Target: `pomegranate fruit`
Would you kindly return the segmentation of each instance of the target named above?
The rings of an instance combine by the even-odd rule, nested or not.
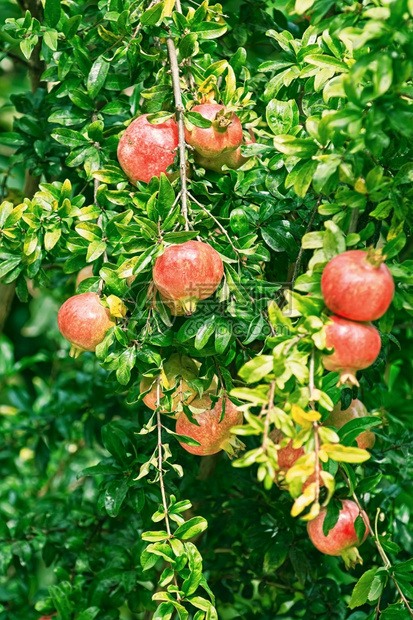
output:
[[[75,283],[76,289],[82,281],[88,278],[93,277],[93,269],[92,265],[87,265],[79,271],[76,280],[76,285]]]
[[[100,302],[100,297],[95,293],[89,292],[73,296],[66,300],[59,310],[57,319],[59,329],[64,338],[72,344],[70,354],[73,357],[78,357],[83,351],[95,351],[97,345],[101,343],[105,336],[108,330],[116,324],[112,318],[108,309],[103,306]]]
[[[191,403],[198,393],[190,387],[187,382],[195,379],[198,375],[198,368],[194,361],[188,356],[174,353],[167,361],[164,365],[164,371],[169,385],[166,389],[176,388],[172,396],[173,402],[171,411],[164,409],[160,412],[167,413],[176,412],[180,402],[187,404]],[[150,389],[150,391],[144,396],[143,401],[147,407],[153,410],[157,409],[157,380],[149,377],[143,377],[140,384],[140,394]],[[161,399],[164,395],[162,391],[162,383],[159,398]]]
[[[326,423],[339,429],[351,420],[368,416],[368,412],[364,404],[358,399],[353,399],[350,405],[347,409],[343,410],[341,408],[340,402],[335,406]],[[372,449],[375,443],[375,436],[373,432],[368,430],[362,432],[357,436],[356,441],[359,448],[366,449]]]
[[[351,250],[338,255],[328,263],[322,274],[321,287],[326,306],[335,314],[351,320],[366,322],[378,319],[386,312],[392,300],[394,292],[394,284],[392,276],[388,268],[383,262],[383,257],[380,251],[371,250],[367,251],[359,250]]]
[[[185,128],[185,138],[187,143],[193,147],[198,155],[207,158],[214,158],[235,150],[240,146],[243,140],[243,132],[241,123],[237,115],[233,112],[227,112],[224,106],[216,103],[205,103],[193,107],[191,111],[200,113],[206,119],[212,121],[212,125],[208,128],[202,128],[194,126],[191,130]]]
[[[323,356],[323,362],[326,369],[340,373],[339,385],[346,383],[355,385],[359,385],[355,375],[357,371],[369,367],[377,358],[379,354],[381,346],[381,341],[379,333],[371,323],[359,323],[347,320],[337,316],[331,316],[330,318],[333,322],[325,327],[326,337],[326,344],[328,348],[334,347],[334,352],[330,355]]]
[[[362,517],[366,526],[364,536],[362,541],[359,540],[354,526],[356,519],[360,514],[359,508],[355,502],[346,499],[341,501],[342,505],[337,522],[334,527],[330,530],[326,537],[323,532],[323,524],[327,512],[326,508],[321,509],[317,517],[307,523],[307,529],[310,540],[319,551],[327,555],[337,556],[341,556],[344,560],[347,567],[352,566],[358,563],[362,563],[357,547],[361,545],[368,536],[368,530],[369,520],[367,515],[363,510]]]
[[[217,172],[226,172],[221,169],[225,165],[229,168],[235,170],[239,168],[250,159],[242,155],[240,145],[236,150],[224,153],[222,155],[208,158],[195,154],[195,161],[203,167],[203,168]],[[244,139],[243,144],[250,144],[256,142],[255,137],[251,129],[249,131],[249,138]]]
[[[165,252],[156,259],[153,271],[153,279],[158,290],[164,298],[180,303],[187,315],[194,312],[198,301],[210,297],[218,287],[223,275],[223,263],[218,253],[207,243],[196,241],[189,241],[182,244],[172,245],[166,248]]]
[[[295,448],[293,446],[293,440],[290,440],[287,445],[277,451],[277,460],[279,468],[276,472],[274,480],[279,486],[283,486],[286,473],[289,469],[295,465],[296,461],[304,455],[305,451],[303,447]],[[276,445],[281,443],[284,438],[283,432],[277,429],[272,431],[269,436],[270,438]],[[303,484],[301,491],[303,492],[311,483],[316,482],[316,472],[314,471]],[[325,485],[324,484],[320,476],[319,481],[320,487]]]
[[[127,128],[119,142],[117,153],[119,163],[131,182],[136,185],[138,181],[149,182],[153,176],[160,177],[162,172],[166,173],[167,168],[173,163],[178,145],[178,126],[173,118],[159,124],[151,124],[147,119],[148,115],[144,114],[135,119]]]
[[[180,435],[184,435],[197,441],[202,445],[198,446],[192,446],[180,442],[183,448],[192,454],[205,456],[217,453],[224,449],[230,455],[235,453],[236,449],[243,445],[230,431],[233,426],[242,424],[243,418],[242,412],[225,396],[225,412],[224,417],[221,422],[223,398],[219,399],[213,408],[208,395],[203,400],[204,404],[209,404],[209,408],[193,416],[200,426],[193,424],[183,412],[179,416],[176,425],[176,432]]]

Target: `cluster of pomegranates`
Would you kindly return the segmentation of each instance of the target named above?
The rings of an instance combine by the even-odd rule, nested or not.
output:
[[[332,323],[326,326],[326,346],[335,350],[332,354],[324,356],[323,362],[326,369],[340,373],[339,385],[346,383],[357,385],[356,372],[372,365],[379,355],[381,344],[380,335],[371,322],[381,317],[388,309],[394,293],[394,282],[388,267],[384,264],[381,251],[370,250],[354,250],[345,252],[332,259],[324,269],[321,281],[321,287],[326,307],[334,313],[330,318]]]
[[[224,272],[222,259],[213,247],[206,243],[197,241],[189,241],[184,243],[168,246],[163,254],[156,259],[153,271],[153,278],[156,286],[166,304],[172,306],[171,312],[190,314],[194,312],[198,301],[210,297],[218,288]],[[62,334],[71,344],[71,355],[75,357],[85,351],[95,351],[97,345],[101,343],[109,329],[116,324],[108,309],[103,306],[97,293],[89,292],[70,297],[61,307],[58,314],[58,325]],[[88,270],[86,277],[91,274]]]
[[[140,386],[140,391],[143,395],[143,401],[150,409],[155,410],[161,405],[161,413],[167,413],[176,419],[176,434],[194,439],[200,446],[189,445],[184,442],[180,442],[183,448],[190,453],[201,456],[212,455],[224,449],[231,455],[239,443],[235,436],[231,434],[231,428],[236,425],[242,424],[243,418],[242,414],[227,396],[219,398],[214,404],[210,396],[217,394],[217,381],[215,376],[208,389],[200,396],[196,390],[191,384],[198,376],[198,366],[189,356],[178,353],[174,353],[164,364],[162,378],[143,377]],[[167,408],[162,408],[161,400],[164,396],[164,387],[173,392]],[[196,423],[190,420],[182,410],[184,405],[190,406],[192,416]]]
[[[173,117],[162,123],[150,123],[147,114],[143,114],[130,123],[119,142],[117,154],[120,165],[131,182],[136,185],[137,181],[149,182],[153,176],[160,177],[161,173],[167,173],[167,168],[173,164],[178,146],[178,126]],[[211,121],[211,127],[203,128],[192,125],[190,129],[185,128],[185,140],[194,150],[195,161],[207,169],[221,172],[224,165],[232,169],[238,169],[246,160],[241,153],[241,145],[256,141],[252,133],[244,140],[243,130],[238,116],[233,112],[227,111],[223,105],[215,103],[202,103],[192,108],[192,112],[198,113],[204,118]]]

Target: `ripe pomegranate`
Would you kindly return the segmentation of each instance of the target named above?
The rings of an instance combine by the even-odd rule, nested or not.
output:
[[[179,302],[187,314],[194,313],[198,301],[210,297],[218,287],[223,275],[223,263],[218,253],[207,243],[196,241],[189,241],[182,244],[172,245],[166,248],[165,252],[156,259],[153,271],[153,279],[158,290],[165,298]]]
[[[178,128],[175,120],[169,118],[166,122],[159,124],[151,124],[147,119],[148,115],[144,114],[135,119],[127,128],[120,140],[118,147],[117,154],[120,165],[130,180],[135,186],[138,181],[149,182],[153,176],[160,177],[162,172],[166,173],[167,168],[174,162],[178,141]]]
[[[335,406],[326,423],[339,429],[351,420],[367,416],[369,415],[365,405],[358,399],[353,399],[350,405],[347,409],[343,410],[341,408],[340,402]],[[369,449],[373,448],[376,439],[374,433],[369,430],[360,433],[356,439],[359,448],[365,449]]]
[[[379,319],[387,310],[392,300],[394,292],[394,284],[392,276],[388,268],[383,262],[381,251],[370,250],[366,252],[362,250],[353,250],[342,253],[331,260],[325,268],[322,275],[321,286],[326,306],[337,315],[352,320],[365,322]]]
[[[242,155],[240,145],[236,150],[224,153],[220,156],[208,158],[195,154],[195,161],[203,167],[203,168],[217,172],[224,172],[221,168],[225,165],[234,170],[240,168],[243,164],[247,162],[249,158]],[[243,144],[249,144],[257,142],[251,129],[249,131],[250,137],[243,140]]]
[[[359,323],[347,320],[337,316],[331,316],[330,319],[334,322],[325,327],[326,335],[326,343],[329,348],[334,347],[334,352],[330,355],[323,356],[323,362],[326,369],[340,373],[339,385],[346,383],[355,385],[359,385],[355,375],[357,371],[369,367],[377,358],[379,354],[381,346],[381,341],[379,333],[371,323]]]
[[[190,422],[185,413],[181,413],[176,424],[176,433],[190,437],[201,443],[201,446],[192,446],[182,443],[181,444],[184,449],[192,454],[205,456],[217,453],[223,449],[232,455],[241,444],[235,436],[231,434],[230,430],[233,426],[242,424],[243,418],[243,413],[225,396],[225,415],[221,422],[223,397],[218,401],[212,409],[212,401],[209,408],[193,417],[199,422],[199,426]],[[211,400],[206,396],[203,403]]]
[[[164,413],[170,413],[176,411],[181,400],[186,404],[191,403],[198,393],[190,387],[187,382],[195,379],[198,375],[198,368],[194,361],[188,356],[175,353],[168,360],[164,365],[164,371],[169,384],[168,389],[172,389],[176,384],[176,389],[173,394],[173,402],[171,412],[165,409],[160,411]],[[157,385],[156,378],[143,377],[140,386],[140,394],[152,388],[149,393],[144,396],[143,401],[149,409],[155,410],[157,406]],[[162,383],[160,388],[160,398],[163,398]],[[185,397],[183,396],[190,391],[190,394]]]
[[[277,461],[279,466],[279,470],[277,470],[274,478],[275,482],[281,486],[283,486],[286,472],[295,465],[296,461],[306,453],[303,447],[297,448],[293,448],[293,440],[290,440],[288,444],[284,447],[279,449],[277,452]],[[279,444],[285,438],[281,430],[273,430],[270,434],[270,438],[275,444]],[[311,483],[316,482],[316,472],[314,471],[305,482],[302,487],[302,493]],[[324,484],[321,478],[319,478],[319,483],[322,487]]]
[[[238,117],[234,112],[227,112],[224,106],[216,103],[203,103],[192,108],[192,112],[198,112],[205,118],[213,122],[210,128],[202,128],[194,126],[192,130],[185,129],[185,136],[186,142],[194,148],[198,155],[207,158],[213,158],[235,150],[240,146],[243,140],[243,135],[242,126]]]
[[[88,265],[84,267],[78,272],[78,274],[76,280],[76,285],[75,283],[76,289],[82,281],[88,278],[93,277],[93,269],[92,265]]]
[[[70,355],[75,358],[85,351],[95,351],[96,346],[103,340],[108,330],[116,324],[112,318],[108,309],[103,306],[100,302],[100,297],[95,293],[89,292],[70,297],[61,307],[58,313],[58,327],[64,338],[72,344],[71,348]]]
[[[366,525],[366,530],[362,541],[358,540],[354,525],[356,519],[360,513],[358,506],[355,502],[346,499],[341,501],[342,505],[337,523],[329,532],[326,537],[323,532],[323,523],[327,512],[326,508],[321,509],[319,515],[314,519],[308,522],[307,529],[310,540],[319,551],[325,554],[335,556],[341,556],[344,560],[347,567],[352,566],[358,563],[362,563],[357,547],[363,543],[368,535],[368,530],[369,520],[367,515],[363,510],[362,517]]]

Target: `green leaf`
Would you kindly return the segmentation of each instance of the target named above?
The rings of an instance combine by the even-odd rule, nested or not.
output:
[[[212,121],[208,119],[203,116],[198,112],[186,112],[185,115],[185,119],[191,124],[198,127],[203,128],[208,128],[212,126]]]
[[[202,571],[203,567],[202,562],[202,557],[195,545],[190,542],[185,542],[185,549],[188,560],[188,567],[190,571],[189,575],[182,584],[182,590],[187,597],[195,593],[202,579]]]
[[[163,18],[164,2],[159,2],[154,6],[148,9],[141,15],[140,22],[145,26],[152,26],[159,25]]]
[[[179,539],[186,540],[192,538],[207,529],[208,525],[207,521],[202,517],[194,517],[177,528],[173,535]]]
[[[273,98],[268,104],[266,110],[266,116],[267,122],[271,130],[275,135],[284,134],[288,134],[289,130],[298,123],[299,115],[297,104],[294,100],[282,101]]]
[[[44,15],[45,21],[47,25],[53,28],[56,26],[59,21],[61,12],[61,0],[46,0],[44,8]]]
[[[118,515],[123,502],[125,499],[129,488],[127,480],[124,479],[120,481],[116,480],[109,483],[106,488],[104,494],[104,505],[107,512],[109,516],[113,518]]]
[[[110,63],[101,56],[99,56],[92,66],[89,73],[87,80],[87,91],[91,98],[95,99],[99,93],[104,84],[108,74],[110,66]]]
[[[241,378],[248,383],[254,383],[260,381],[264,377],[269,374],[273,371],[273,357],[269,355],[260,355],[253,358],[243,365],[239,372]]]
[[[214,332],[215,330],[215,315],[210,316],[212,317],[208,317],[197,331],[194,344],[195,349],[199,350],[203,349]]]
[[[293,155],[297,157],[306,157],[308,158],[316,154],[319,148],[317,144],[311,138],[296,138],[290,135],[279,135],[274,137],[274,145],[278,150],[287,155]]]
[[[364,573],[359,580],[355,586],[353,590],[351,598],[348,605],[350,609],[363,605],[367,602],[370,590],[374,579],[378,569],[376,568],[372,568]]]

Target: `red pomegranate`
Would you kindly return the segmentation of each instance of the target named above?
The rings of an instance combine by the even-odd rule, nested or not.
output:
[[[88,265],[84,267],[78,272],[78,274],[76,280],[76,289],[82,281],[88,278],[93,277],[93,269],[92,265]]]
[[[62,336],[72,344],[70,354],[73,357],[78,357],[83,351],[95,351],[96,346],[103,340],[108,330],[116,324],[111,317],[109,310],[100,303],[100,297],[95,293],[89,292],[70,297],[61,307],[58,313],[58,326]]]
[[[366,526],[364,536],[362,542],[358,539],[354,525],[356,520],[360,513],[358,506],[355,502],[346,499],[341,501],[342,505],[336,525],[330,531],[326,537],[323,532],[323,524],[327,511],[326,507],[322,509],[316,518],[308,522],[307,529],[310,540],[319,551],[327,555],[337,556],[341,556],[344,560],[347,567],[352,566],[358,563],[362,563],[357,547],[363,543],[368,535],[368,530],[369,520],[367,515],[363,510],[362,517]]]
[[[242,155],[240,145],[236,150],[225,153],[219,156],[208,158],[195,154],[195,161],[204,168],[210,170],[217,172],[224,172],[221,168],[225,165],[234,170],[240,168],[243,164],[247,162],[249,158]],[[249,138],[244,138],[243,144],[249,144],[257,142],[251,129],[249,131]]]
[[[198,368],[194,361],[188,356],[175,353],[168,360],[164,365],[164,372],[169,384],[168,390],[176,386],[176,389],[173,394],[173,402],[171,412],[165,409],[160,411],[163,413],[171,413],[176,411],[181,401],[186,404],[191,403],[198,393],[187,384],[187,381],[195,380],[198,375]],[[140,392],[143,393],[150,389],[150,392],[144,396],[143,401],[149,409],[156,410],[157,406],[157,383],[156,378],[143,377],[140,384]],[[161,384],[159,398],[163,398],[162,386]]]
[[[394,284],[392,276],[388,268],[383,262],[381,251],[370,250],[366,252],[362,250],[353,250],[342,253],[331,260],[325,268],[322,275],[321,286],[326,306],[337,315],[352,320],[365,322],[379,319],[387,310],[392,300],[394,292]]]
[[[350,405],[347,409],[343,410],[341,408],[340,402],[335,406],[326,423],[339,429],[351,420],[364,417],[369,415],[365,405],[358,399],[353,399]],[[372,449],[375,443],[375,436],[373,432],[369,430],[361,432],[356,439],[359,448],[364,449]]]
[[[289,469],[293,467],[298,459],[305,455],[305,451],[303,447],[295,448],[293,446],[293,440],[290,440],[287,445],[277,451],[277,460],[279,468],[276,472],[274,480],[278,485],[283,486],[286,473]],[[270,438],[276,445],[281,443],[284,438],[283,432],[279,430],[275,430],[270,433]],[[301,491],[303,492],[311,483],[316,482],[316,472],[314,471],[303,484]],[[324,484],[320,476],[319,481],[320,487],[325,485]],[[321,470],[320,465],[319,468]]]
[[[149,182],[153,176],[160,177],[162,172],[166,173],[167,168],[174,162],[178,141],[178,127],[174,119],[169,119],[165,122],[160,124],[151,124],[147,119],[148,115],[144,114],[135,119],[127,128],[120,140],[117,152],[119,163],[131,182],[135,184],[139,181]]]
[[[165,298],[179,302],[188,315],[195,311],[197,302],[211,296],[218,287],[223,275],[223,263],[218,253],[207,243],[196,241],[189,241],[182,244],[172,245],[166,248],[165,252],[156,259],[153,271],[153,279],[158,290]]]
[[[185,129],[185,136],[186,142],[194,148],[198,155],[207,158],[213,158],[235,150],[240,146],[243,140],[243,135],[242,126],[238,117],[234,112],[227,112],[224,106],[216,103],[205,103],[193,107],[191,111],[200,113],[205,118],[213,122],[210,128],[202,128],[194,126],[192,130]]]
[[[334,347],[334,352],[330,355],[323,356],[323,362],[326,369],[340,373],[339,385],[346,383],[355,385],[359,385],[355,375],[357,371],[369,367],[377,358],[379,354],[381,346],[381,341],[379,333],[371,323],[359,323],[347,320],[337,316],[331,316],[330,319],[334,322],[325,327],[326,335],[326,343],[328,348]]]
[[[242,424],[243,418],[243,413],[225,396],[225,415],[221,422],[223,397],[217,402],[213,408],[209,408],[194,416],[200,426],[193,424],[184,413],[181,413],[176,424],[176,431],[178,434],[193,438],[201,444],[200,446],[192,446],[182,443],[181,444],[184,449],[192,454],[205,456],[217,453],[222,450],[226,451],[230,454],[234,454],[236,448],[242,444],[230,431],[233,426]],[[208,400],[210,404],[209,407],[213,407],[209,397],[204,397],[204,404]]]

